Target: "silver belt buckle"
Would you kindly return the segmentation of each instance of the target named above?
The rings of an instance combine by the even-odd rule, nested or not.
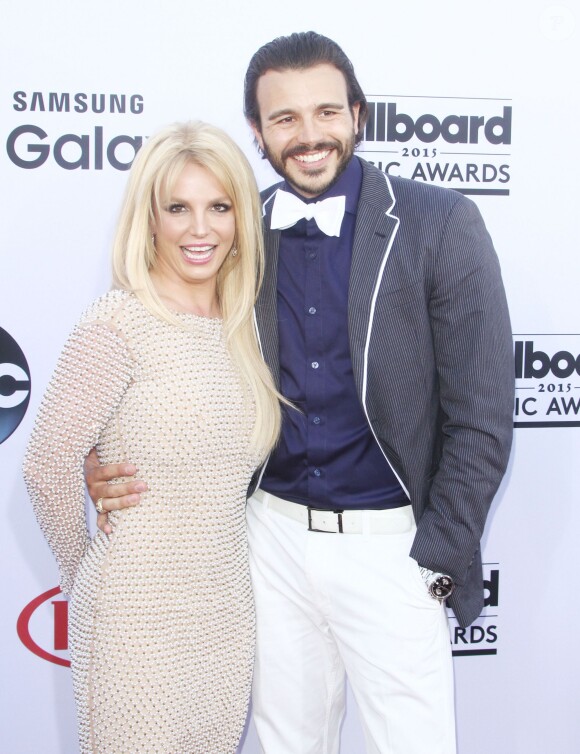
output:
[[[308,531],[327,533],[343,533],[343,526],[342,515],[344,511],[329,511],[320,509],[316,509],[309,506],[307,507],[308,515]]]

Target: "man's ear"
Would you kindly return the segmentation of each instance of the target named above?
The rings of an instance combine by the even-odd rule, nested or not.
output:
[[[359,120],[360,106],[360,102],[355,102],[352,108],[352,111],[354,123],[354,131],[355,135],[358,134],[359,128]]]
[[[248,123],[251,128],[255,138],[261,151],[264,152],[264,144],[261,132],[258,124],[254,121],[248,119]]]

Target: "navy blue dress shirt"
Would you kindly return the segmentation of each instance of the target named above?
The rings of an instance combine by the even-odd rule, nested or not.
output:
[[[301,410],[285,409],[281,438],[270,458],[260,485],[264,490],[285,499],[323,509],[380,509],[406,505],[408,500],[371,432],[357,394],[351,362],[348,332],[348,287],[357,207],[362,179],[362,169],[358,160],[353,158],[337,181],[329,190],[311,201],[317,201],[333,196],[346,195],[346,209],[339,237],[329,237],[319,230],[314,219],[300,221],[291,228],[281,231],[279,255],[277,303],[280,357],[280,391]],[[286,184],[282,188],[305,199]]]

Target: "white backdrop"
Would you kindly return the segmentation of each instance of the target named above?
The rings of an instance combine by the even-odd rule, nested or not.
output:
[[[577,562],[580,397],[580,314],[578,304],[578,85],[580,15],[577,1],[556,5],[538,0],[490,0],[484,3],[379,0],[349,6],[326,0],[294,0],[293,4],[146,0],[92,3],[0,0],[0,160],[2,235],[0,250],[0,552],[4,592],[0,621],[0,750],[12,754],[72,754],[77,751],[70,674],[66,662],[66,606],[58,596],[45,596],[58,583],[55,565],[32,515],[19,469],[37,406],[66,335],[86,304],[109,287],[109,247],[126,175],[118,166],[132,158],[131,142],[174,120],[200,118],[224,127],[245,148],[263,188],[274,178],[269,166],[258,158],[242,114],[242,78],[253,51],[277,35],[313,28],[343,45],[376,112],[375,132],[363,147],[369,159],[397,172],[471,192],[475,189],[504,193],[471,194],[482,210],[500,257],[511,310],[518,367],[515,443],[509,471],[494,505],[484,543],[488,604],[472,630],[458,632],[451,616],[450,627],[456,660],[459,754],[576,754],[580,735],[576,706],[579,694]],[[351,698],[342,736],[342,754],[359,754],[365,749]],[[408,116],[419,135],[403,143],[394,133],[394,117]],[[461,141],[462,117],[483,119],[473,138]],[[254,754],[258,751],[251,723],[240,752]],[[437,139],[432,128],[455,122]]]

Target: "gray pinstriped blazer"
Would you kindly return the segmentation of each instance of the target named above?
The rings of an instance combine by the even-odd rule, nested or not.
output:
[[[356,386],[367,420],[383,452],[411,500],[418,529],[410,554],[423,566],[451,575],[458,586],[449,601],[461,626],[469,625],[483,608],[483,580],[479,546],[488,510],[507,466],[512,436],[514,383],[513,350],[509,316],[497,256],[476,205],[457,192],[386,175],[363,160],[363,180],[357,215],[349,290],[349,337]],[[256,306],[256,318],[264,356],[277,381],[279,376],[276,294],[279,233],[268,228],[275,186],[263,193],[265,222],[266,266],[264,283]]]

